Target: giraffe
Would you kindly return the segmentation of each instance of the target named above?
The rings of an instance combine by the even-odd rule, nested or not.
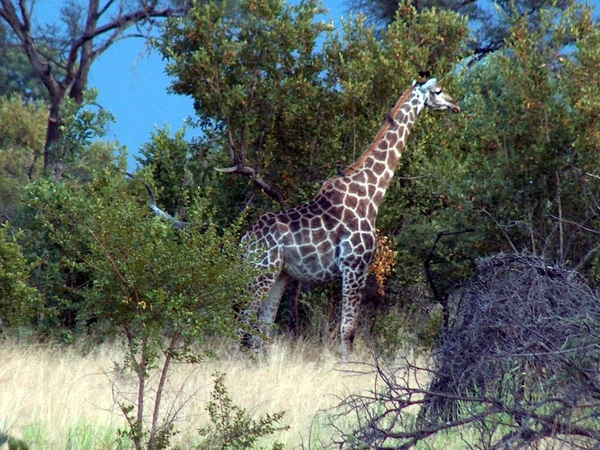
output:
[[[251,315],[258,314],[258,329],[266,335],[275,318],[284,289],[290,277],[302,282],[325,282],[342,278],[342,317],[340,326],[342,361],[349,361],[358,320],[359,307],[369,268],[376,250],[376,220],[378,209],[392,178],[411,129],[419,113],[426,107],[436,110],[449,110],[460,113],[460,108],[454,100],[442,91],[435,78],[414,82],[399,100],[373,142],[363,155],[339,175],[325,181],[315,197],[304,205],[283,211],[264,214],[249,229],[243,239],[247,246],[247,255],[254,259],[262,271],[252,284],[253,297],[245,312],[247,321]]]

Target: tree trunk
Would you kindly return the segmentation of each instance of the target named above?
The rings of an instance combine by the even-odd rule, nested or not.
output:
[[[52,99],[49,110],[48,121],[44,150],[43,169],[45,174],[53,175],[55,177],[60,177],[60,171],[56,164],[59,162],[58,153],[60,148],[62,137],[62,127],[63,123],[60,116],[60,108],[62,101],[58,99]]]
[[[77,2],[65,2],[65,6],[61,12],[61,19],[72,19],[79,24],[85,24],[85,29],[79,34],[67,29],[64,33],[58,26],[52,33],[36,36],[32,27],[33,1],[29,8],[25,0],[0,0],[0,22],[5,22],[21,45],[33,69],[48,91],[50,104],[43,162],[45,174],[60,178],[63,169],[60,152],[63,134],[60,108],[67,95],[78,105],[82,104],[91,66],[95,59],[120,38],[129,27],[147,28],[147,38],[157,18],[166,18],[184,13],[189,6],[187,1],[181,6],[172,8],[168,5],[157,10],[158,0],[134,2],[127,9],[122,5],[128,3],[107,1],[100,8],[100,0],[88,0],[87,8]],[[39,50],[49,42],[63,42],[67,45],[50,45],[50,53]],[[59,35],[52,35],[55,30]],[[103,15],[105,20],[100,20]]]

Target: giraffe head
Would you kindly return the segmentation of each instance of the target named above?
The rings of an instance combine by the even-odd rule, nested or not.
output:
[[[428,81],[416,83],[417,84],[416,88],[424,95],[425,101],[425,106],[434,110],[444,110],[448,109],[456,113],[460,113],[460,108],[457,102],[448,95],[444,93],[441,87],[435,78],[431,78]]]

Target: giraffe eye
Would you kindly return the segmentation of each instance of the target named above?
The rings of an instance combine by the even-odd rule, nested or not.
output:
[[[440,95],[442,92],[442,88],[439,88],[439,87],[435,89],[434,92],[435,95]]]

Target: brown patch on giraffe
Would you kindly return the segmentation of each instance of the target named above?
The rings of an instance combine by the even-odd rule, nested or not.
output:
[[[390,172],[386,170],[385,172],[381,174],[380,183],[379,181],[380,186],[384,187],[388,187],[387,186],[391,178],[391,176]]]
[[[319,227],[321,228],[314,229],[311,233],[311,237],[313,242],[319,242],[323,241],[328,238],[328,233],[326,229]],[[331,245],[328,241],[327,244],[328,246],[332,246]]]
[[[389,143],[390,146],[394,146],[398,140],[397,133],[398,132],[391,132],[391,131],[386,134],[386,138]]]
[[[320,217],[318,216],[316,216],[312,218],[311,217],[309,225],[309,229],[315,230],[320,228],[322,225],[322,221]]]
[[[367,211],[367,215],[369,218],[373,218],[376,216],[377,212],[377,210],[374,204],[370,203],[368,206]]]
[[[360,230],[364,232],[370,232],[372,231],[372,227],[370,223],[366,220],[364,219],[360,221]]]
[[[355,173],[352,178],[353,183],[364,183],[366,179],[365,175],[365,171],[362,171],[362,170]]]
[[[374,171],[371,171],[367,173],[367,178],[366,182],[370,184],[377,184],[378,182],[378,178],[375,173],[372,172]]]
[[[370,170],[373,163],[373,158],[371,157],[364,161],[360,171],[368,171]]]
[[[270,234],[269,234],[265,236],[264,239],[268,247],[273,247],[277,244],[276,243],[274,236]]]
[[[363,239],[361,234],[360,233],[356,233],[351,237],[350,241],[355,248],[358,246],[363,244]]]
[[[354,190],[352,192],[356,195],[361,198],[364,198],[366,195],[366,186],[361,184],[360,185],[354,186]]]
[[[358,224],[358,218],[355,212],[350,210],[345,210],[342,217],[342,222],[347,225],[350,229],[354,229],[357,228]]]
[[[333,191],[329,196],[329,201],[331,202],[331,206],[327,210],[331,210],[333,209],[337,206],[342,204],[344,197],[345,193],[340,191]]]
[[[305,235],[304,230],[300,229],[300,230],[294,232],[293,235],[293,239],[294,245],[299,245],[306,242],[306,238]]]
[[[376,162],[378,163],[374,164],[372,169],[378,176],[382,174],[387,171],[387,167],[384,163],[380,162]]]
[[[339,219],[338,218],[333,216],[329,213],[325,213],[323,216],[323,224],[325,228],[325,229],[330,230],[334,229],[339,223]]]
[[[355,196],[351,194],[347,194],[346,197],[346,201],[345,203],[349,209],[354,209],[357,207],[358,203],[358,198]]]
[[[300,213],[296,210],[292,210],[287,213],[288,220],[293,222],[298,220],[299,218],[300,220]]]
[[[315,204],[319,206],[321,210],[326,211],[331,208],[332,204],[332,203],[328,197],[324,196],[321,196],[316,199],[315,200]]]
[[[327,252],[331,251],[332,247],[332,244],[328,241],[324,241],[326,242],[322,242],[318,245],[317,246],[317,252],[322,255],[326,254]]]
[[[320,195],[326,194],[328,192],[334,189],[334,184],[337,180],[337,178],[332,178],[334,179],[329,179],[324,182],[315,197],[316,198]]]
[[[316,250],[315,246],[312,244],[307,243],[307,244],[300,245],[298,248],[300,254],[304,257],[305,257],[310,254],[315,252]]]
[[[288,226],[290,231],[295,234],[296,233],[300,231],[301,231],[301,225],[299,220],[292,220],[288,222]]]
[[[369,200],[364,200],[363,198],[363,200],[359,202],[358,206],[355,211],[356,211],[356,214],[360,217],[365,217],[366,215],[366,213],[367,207],[370,202]]]
[[[316,249],[313,248],[313,252],[303,257],[303,263],[309,266],[313,265],[319,261],[318,254],[316,253]]]

